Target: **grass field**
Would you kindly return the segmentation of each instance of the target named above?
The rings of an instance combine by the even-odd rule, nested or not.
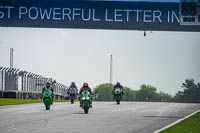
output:
[[[160,132],[161,133],[200,133],[200,112],[198,112],[198,113],[190,117],[175,125],[165,130]]]
[[[4,98],[0,98],[0,106],[9,105],[25,104],[36,103],[40,103],[43,101],[41,100],[35,100],[21,99],[14,99]],[[54,102],[69,102],[69,100],[54,100]]]

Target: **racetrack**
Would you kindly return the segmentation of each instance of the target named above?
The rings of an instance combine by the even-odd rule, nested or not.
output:
[[[119,105],[113,102],[93,102],[93,108],[89,110],[89,114],[84,114],[84,111],[80,108],[78,103],[73,104],[67,103],[54,103],[50,110],[46,111],[43,103],[31,104],[18,105],[2,106],[0,108],[0,133],[65,133],[150,133],[155,131],[195,111],[200,109],[200,104],[169,103],[143,102],[123,102]]]

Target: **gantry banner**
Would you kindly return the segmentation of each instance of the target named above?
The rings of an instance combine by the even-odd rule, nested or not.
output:
[[[45,28],[67,28],[90,29],[102,29],[123,30],[162,31],[191,31],[200,32],[200,25],[181,25],[180,22],[179,6],[180,0],[0,0],[0,27],[22,27]]]

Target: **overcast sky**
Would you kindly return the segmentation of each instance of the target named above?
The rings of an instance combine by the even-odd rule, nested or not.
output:
[[[135,90],[139,89],[141,84],[149,84],[155,87],[160,91],[163,91],[174,95],[178,90],[182,90],[180,86],[183,81],[187,78],[193,78],[196,82],[200,82],[200,33],[184,32],[148,32],[146,37],[143,36],[143,32],[139,31],[102,30],[83,30],[61,29],[43,29],[21,28],[0,28],[0,66],[9,66],[9,51],[10,47],[14,47],[14,67],[22,70],[26,70],[46,77],[55,78],[58,82],[68,85],[73,81],[75,81],[80,89],[83,82],[88,82],[91,87],[94,87],[102,83],[109,82],[109,58],[110,54],[113,54],[113,81],[115,84],[118,80],[123,85],[130,87]]]

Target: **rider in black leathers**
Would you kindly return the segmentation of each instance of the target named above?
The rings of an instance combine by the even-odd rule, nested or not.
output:
[[[117,82],[112,91],[113,96],[114,94],[114,92],[116,88],[120,88],[122,92],[122,96],[124,94],[123,90],[123,86],[119,83],[121,82]]]
[[[70,89],[74,88],[76,92],[77,95],[78,91],[76,84],[75,86],[75,82],[72,82],[69,88],[68,89],[67,94],[68,92],[68,96],[69,94]]]

